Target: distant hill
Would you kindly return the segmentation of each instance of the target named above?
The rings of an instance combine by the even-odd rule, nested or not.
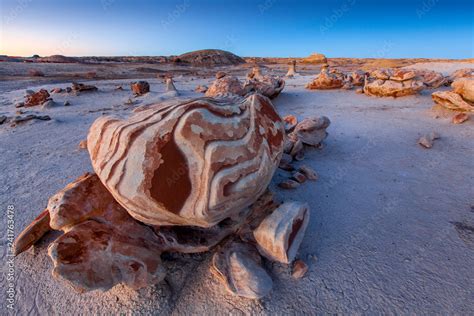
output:
[[[174,58],[174,62],[181,63],[188,63],[197,66],[210,66],[237,65],[245,63],[244,59],[230,52],[222,50],[214,49],[209,49],[205,50],[201,50],[189,52],[178,56]]]

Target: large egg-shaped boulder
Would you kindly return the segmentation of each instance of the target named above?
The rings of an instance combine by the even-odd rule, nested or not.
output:
[[[254,202],[267,188],[282,155],[284,139],[284,125],[269,99],[257,94],[247,98],[220,100],[209,98],[171,102],[155,105],[124,120],[108,116],[97,119],[91,127],[87,139],[88,149],[94,170],[102,182],[114,197],[135,219],[150,225],[185,225],[209,227],[238,213]]]

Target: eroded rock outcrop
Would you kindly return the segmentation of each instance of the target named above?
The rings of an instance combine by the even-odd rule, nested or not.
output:
[[[449,110],[459,111],[464,112],[474,112],[474,78],[462,78],[454,81],[451,85],[453,89],[452,91],[437,91],[432,94],[432,98],[435,103]]]
[[[306,89],[319,89],[323,90],[330,89],[338,89],[343,87],[345,83],[344,75],[335,69],[330,70],[327,66],[322,68],[320,74],[311,82],[306,85]]]
[[[371,77],[366,79],[364,86],[364,93],[369,96],[388,97],[398,97],[416,94],[424,88],[423,82],[417,78],[416,72],[411,70],[397,69],[399,70],[384,69],[371,72]]]
[[[51,99],[48,91],[44,89],[40,89],[39,91],[26,95],[25,98],[24,106],[27,107],[41,105],[47,101]]]
[[[269,100],[257,94],[235,103],[218,102],[208,99],[202,99],[163,106],[159,110],[151,109],[140,112],[124,121],[109,117],[100,117],[91,127],[87,141],[94,170],[112,194],[137,220],[154,225],[189,225],[209,227],[238,212],[243,208],[253,203],[266,188],[281,157],[284,135],[284,125]]]
[[[448,84],[449,80],[440,73],[438,72],[426,70],[416,70],[416,74],[420,79],[428,88],[432,88],[432,89],[441,87],[442,86]]]

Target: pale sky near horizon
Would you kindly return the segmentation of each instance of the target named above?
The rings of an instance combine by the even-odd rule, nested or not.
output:
[[[80,1],[38,0],[0,0],[1,27],[0,34],[0,54],[21,56],[62,54],[70,56],[175,55],[198,49],[217,48],[231,51],[241,56],[302,57],[314,52],[321,52],[330,57],[361,57],[394,58],[420,57],[433,58],[474,58],[474,0],[400,0],[396,1],[354,0],[316,1],[262,0],[236,0],[232,1],[204,0],[149,1],[139,0],[84,0]]]

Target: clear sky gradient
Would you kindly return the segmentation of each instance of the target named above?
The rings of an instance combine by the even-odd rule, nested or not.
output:
[[[302,57],[314,52],[321,52],[330,57],[367,57],[390,58],[424,57],[431,58],[474,58],[474,0],[396,0],[391,1],[359,0],[292,1],[286,0],[167,0],[163,1],[125,0],[0,0],[1,27],[0,40],[0,54],[24,56],[61,54],[71,56],[110,55],[175,55],[198,49],[217,48],[231,51],[241,56]]]

